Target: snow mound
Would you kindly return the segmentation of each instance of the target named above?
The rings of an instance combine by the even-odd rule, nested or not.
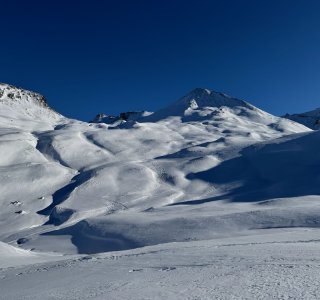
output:
[[[23,265],[34,264],[43,262],[54,261],[62,259],[63,258],[59,255],[48,254],[33,252],[33,251],[21,249],[8,244],[4,243],[0,241],[0,268],[11,268],[15,266],[19,266]],[[0,280],[4,278],[0,278]]]

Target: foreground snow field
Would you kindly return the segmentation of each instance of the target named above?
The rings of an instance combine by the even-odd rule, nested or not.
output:
[[[206,89],[196,89],[168,107],[154,113],[133,112],[114,117],[104,115],[95,119],[97,123],[89,123],[68,119],[49,108],[44,98],[40,95],[1,83],[0,93],[0,299],[234,299],[318,299],[320,295],[317,283],[319,274],[320,178],[320,133],[290,120],[273,116],[241,100]]]
[[[205,241],[166,244],[125,251],[78,257],[57,262],[49,262],[0,270],[1,299],[318,299],[320,291],[319,282],[320,278],[319,267],[320,263],[319,246],[319,231],[314,229],[277,229],[255,235]]]

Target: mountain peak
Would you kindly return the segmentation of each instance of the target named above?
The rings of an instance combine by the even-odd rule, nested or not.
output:
[[[0,83],[0,101],[3,103],[9,104],[22,102],[26,102],[33,103],[45,108],[49,108],[48,104],[44,96],[38,93],[37,93],[19,88],[12,85],[7,84],[3,83]]]
[[[21,124],[23,124],[22,120],[31,120],[34,124],[35,128],[40,127],[37,125],[40,121],[41,127],[46,128],[51,128],[53,124],[59,121],[62,117],[61,115],[50,108],[44,96],[40,94],[10,85],[4,83],[0,83],[0,125],[2,122],[7,123],[7,119],[10,118],[10,126],[17,127],[21,127]],[[31,125],[30,121],[28,124]]]
[[[215,92],[209,89],[203,88],[201,88],[197,87],[190,91],[187,95],[191,95],[198,96],[209,95],[213,92]]]
[[[250,104],[242,100],[234,98],[226,94],[209,89],[203,88],[195,88],[184,96],[174,103],[175,106],[183,106],[186,108],[190,107],[194,109],[198,108],[207,107],[219,107],[223,106],[230,107],[240,106],[244,106],[248,108],[253,108]]]

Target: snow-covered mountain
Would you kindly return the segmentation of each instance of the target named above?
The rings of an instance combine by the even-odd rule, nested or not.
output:
[[[64,117],[56,112],[48,106],[47,101],[43,95],[9,85],[0,83],[0,127],[28,127],[30,130],[35,129],[35,130],[39,129],[43,130],[46,128],[51,128]]]
[[[302,124],[314,130],[318,130],[320,127],[320,108],[317,108],[317,109],[303,113],[297,114],[287,114],[283,116],[283,117],[294,121]]]
[[[263,130],[268,131],[272,128],[285,134],[298,132],[306,129],[295,122],[290,122],[282,118],[276,117],[268,113],[263,111],[244,101],[236,98],[231,97],[225,94],[216,92],[212,90],[200,88],[196,88],[171,105],[153,113],[147,112],[134,112],[122,113],[117,117],[104,114],[98,114],[92,122],[109,124],[113,126],[118,126],[126,122],[134,124],[134,121],[143,122],[149,122],[156,123],[158,122],[173,123],[176,127],[177,123],[192,122],[196,122],[200,125],[211,126],[211,130],[216,130],[212,127],[221,127],[221,122],[226,127],[226,123],[230,123],[230,127],[234,127],[235,124],[242,125],[248,128],[249,133],[253,131],[250,125],[257,124],[261,126],[268,126]],[[119,124],[119,120],[123,121]]]
[[[127,299],[156,298],[186,299],[192,297],[229,299],[224,292],[225,281],[231,283],[237,294],[247,298],[257,298],[257,287],[265,292],[263,277],[258,276],[266,270],[274,275],[273,280],[288,278],[288,272],[279,265],[292,263],[294,259],[305,259],[305,264],[295,274],[295,285],[301,281],[312,282],[317,275],[309,276],[306,265],[316,268],[320,258],[315,240],[318,234],[320,182],[319,132],[287,119],[277,117],[261,110],[244,101],[206,89],[195,89],[171,105],[154,113],[132,112],[113,117],[101,114],[91,123],[68,119],[49,108],[43,97],[37,94],[2,84],[0,103],[0,266],[13,268],[0,270],[0,298],[9,299],[74,299]],[[276,285],[271,294],[285,291],[285,295],[301,296],[299,289],[292,292],[291,285],[286,288]],[[219,289],[200,291],[199,280],[207,287],[211,285],[214,277]],[[182,281],[190,281],[190,289],[177,293]],[[45,292],[35,290],[35,281],[46,286]],[[158,283],[164,281],[165,288]],[[270,256],[279,258],[271,261]]]

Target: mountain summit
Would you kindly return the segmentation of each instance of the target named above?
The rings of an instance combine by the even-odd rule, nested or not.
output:
[[[44,128],[50,127],[55,123],[64,117],[50,108],[44,96],[40,94],[13,86],[8,84],[0,83],[0,103],[1,107],[0,114],[0,126],[3,122],[7,126],[19,127],[30,126],[30,124],[34,124],[35,128],[39,128],[39,123],[41,123]],[[8,125],[8,118],[10,122]],[[32,122],[26,122],[26,120],[30,121]]]
[[[1,102],[11,106],[15,104],[19,104],[20,105],[24,103],[27,103],[37,105],[45,108],[49,108],[48,104],[44,96],[38,93],[37,93],[19,88],[8,84],[2,83],[0,83],[0,96]]]
[[[190,107],[194,109],[198,108],[209,107],[219,107],[224,106],[228,107],[243,106],[248,108],[253,106],[242,100],[235,98],[223,93],[217,92],[213,90],[201,88],[196,88],[181,98],[172,105],[175,106],[180,106],[186,108]]]
[[[209,89],[201,88],[196,88],[172,104],[156,112],[145,119],[145,120],[154,122],[166,119],[169,117],[181,117],[181,121],[198,121],[210,118],[210,116],[221,114],[228,111],[235,114],[250,115],[270,115],[260,110],[247,102],[230,96],[226,94]]]
[[[103,123],[107,125],[109,129],[114,128],[131,128],[136,122],[141,123],[164,123],[173,130],[178,130],[178,127],[185,126],[185,130],[188,131],[188,124],[196,125],[200,131],[200,128],[206,132],[216,133],[223,137],[227,131],[229,136],[234,134],[238,136],[245,136],[253,134],[252,128],[255,128],[255,135],[258,140],[264,140],[264,135],[277,134],[288,134],[309,130],[304,126],[284,118],[280,118],[270,114],[254,106],[247,102],[228,95],[211,89],[201,88],[196,88],[191,91],[170,105],[153,113],[145,112],[134,112],[122,113],[118,116],[112,116],[100,114],[91,122],[96,123]]]
[[[196,123],[197,127],[204,126],[208,132],[237,132],[238,136],[240,131],[250,134],[254,131],[253,128],[263,136],[271,132],[284,133],[288,134],[307,130],[305,126],[289,120],[272,115],[258,108],[243,100],[238,99],[229,95],[209,89],[201,88],[196,88],[172,104],[164,108],[159,110],[152,114],[139,119],[138,122],[165,122],[173,129],[178,127],[180,123]]]

